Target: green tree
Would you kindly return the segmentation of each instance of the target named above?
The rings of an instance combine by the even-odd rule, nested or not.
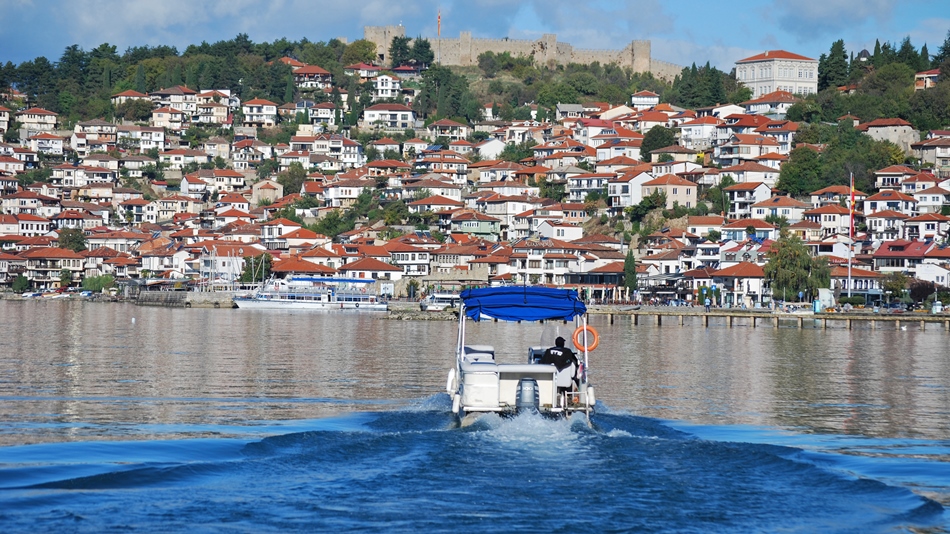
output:
[[[499,155],[499,159],[506,161],[517,162],[527,158],[533,157],[534,154],[532,148],[537,143],[533,140],[529,140],[517,145],[507,144]]]
[[[709,203],[712,207],[710,211],[713,213],[727,215],[731,208],[731,204],[729,200],[729,194],[724,190],[728,187],[736,183],[731,175],[726,175],[721,177],[719,185],[713,187],[705,192],[704,200]]]
[[[376,57],[376,44],[370,41],[361,38],[346,46],[345,50],[342,56],[341,60],[344,65],[356,64],[361,62],[368,63],[375,61]]]
[[[830,283],[830,267],[825,257],[819,257],[813,258],[805,244],[797,235],[789,233],[786,229],[782,229],[778,240],[773,243],[768,255],[768,262],[764,267],[765,277],[771,288],[773,297],[784,300],[796,297],[800,292],[807,293],[811,296],[815,295],[818,289],[823,287],[827,288]]]
[[[798,196],[821,189],[821,164],[818,153],[813,149],[806,147],[800,147],[793,150],[786,164],[782,166],[776,187],[792,196]]]
[[[890,293],[892,299],[898,299],[902,298],[904,290],[907,289],[909,278],[904,273],[894,271],[886,274],[882,282],[882,287],[886,293]]]
[[[822,55],[819,62],[818,85],[818,90],[821,91],[829,87],[835,88],[847,83],[849,72],[848,56],[845,48],[844,41],[839,39],[832,44],[828,56]]]
[[[299,162],[294,162],[289,165],[287,170],[277,176],[276,181],[283,186],[283,190],[288,194],[297,193],[301,190],[303,184],[307,179],[307,172]]]
[[[294,102],[294,97],[296,86],[292,75],[288,75],[285,87],[283,98],[284,103]]]
[[[932,65],[935,67],[939,67],[945,60],[950,59],[950,30],[948,30],[945,39],[932,58]]]
[[[85,235],[82,230],[73,228],[65,228],[60,230],[58,239],[60,248],[71,250],[75,252],[86,250],[86,240]]]
[[[651,151],[661,148],[668,147],[676,143],[675,133],[674,130],[667,128],[661,125],[657,125],[650,129],[644,136],[641,146],[641,154],[644,160],[648,162],[652,160]]]
[[[142,99],[130,99],[116,106],[115,115],[130,121],[136,121],[141,122],[150,120],[153,107],[151,101]]]
[[[418,66],[423,67],[430,65],[434,62],[435,56],[430,42],[418,35],[413,41],[410,56],[410,61],[413,62]]]
[[[548,181],[546,177],[541,177],[538,182],[539,192],[540,197],[544,198],[548,198],[558,202],[562,201],[567,195],[564,182]]]
[[[499,70],[499,64],[493,51],[488,51],[478,55],[477,62],[478,66],[483,72],[486,78],[494,78]],[[495,90],[491,92],[497,93],[501,92],[500,90]],[[501,89],[500,85],[495,87],[495,89]],[[490,86],[489,90],[492,90],[492,86]]]
[[[82,282],[82,287],[83,289],[95,292],[100,292],[104,289],[112,288],[114,284],[114,277],[111,275],[101,275],[103,276],[91,277],[85,277]]]
[[[624,261],[624,287],[626,287],[631,295],[637,290],[638,286],[636,267],[636,261],[632,251],[629,249]]]
[[[402,36],[396,36],[391,42],[389,49],[389,57],[390,63],[394,68],[408,63],[411,57],[410,42],[410,38]]]
[[[269,278],[271,270],[273,257],[270,254],[265,252],[256,256],[245,258],[243,271],[239,279],[240,282],[247,283],[262,282]]]
[[[781,229],[786,227],[790,224],[786,216],[774,214],[770,214],[764,218],[766,222]]]
[[[26,276],[19,274],[14,279],[12,283],[12,290],[16,293],[22,293],[28,290],[30,286],[30,283]]]

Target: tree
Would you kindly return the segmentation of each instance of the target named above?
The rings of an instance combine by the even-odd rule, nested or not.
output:
[[[624,285],[628,290],[631,295],[636,291],[638,287],[637,282],[636,261],[631,248],[627,254],[624,261]]]
[[[768,262],[764,267],[765,278],[770,283],[773,297],[784,300],[807,292],[812,295],[821,287],[827,287],[830,283],[830,268],[825,257],[812,258],[805,244],[797,235],[788,233],[787,229],[782,229],[779,239],[773,243],[768,255]]]
[[[477,62],[478,66],[483,72],[486,78],[494,78],[499,69],[498,62],[493,51],[488,51],[478,55]],[[502,91],[490,91],[494,93],[499,93]],[[494,86],[496,90],[500,86]],[[491,90],[493,85],[488,88]]]
[[[719,185],[713,187],[706,191],[705,196],[705,201],[711,204],[713,213],[721,214],[724,216],[728,214],[731,208],[731,204],[729,200],[729,196],[725,189],[730,186],[736,183],[731,175],[725,175],[720,180]]]
[[[272,256],[265,252],[256,256],[245,258],[244,267],[241,275],[239,281],[243,283],[247,283],[262,282],[267,279],[270,275],[272,264]]]
[[[644,136],[641,146],[641,155],[643,155],[644,161],[648,162],[652,160],[651,151],[661,148],[668,147],[675,144],[676,140],[674,130],[658,125],[650,129]]]
[[[389,48],[389,57],[391,66],[397,67],[408,63],[411,57],[410,42],[410,38],[402,36],[398,36],[393,38]]]
[[[361,62],[368,63],[373,62],[376,58],[376,44],[370,41],[361,38],[346,46],[342,56],[341,60],[344,65],[356,64]]]
[[[822,55],[819,62],[818,85],[818,90],[821,91],[829,87],[838,87],[847,83],[849,73],[848,56],[845,48],[844,41],[839,39],[832,44],[828,56]]]
[[[30,283],[26,276],[19,274],[14,279],[12,283],[12,291],[19,293],[24,292],[30,288]]]
[[[136,68],[135,81],[135,90],[140,93],[144,94],[147,90],[146,83],[145,70],[143,64],[139,63]]]
[[[904,273],[894,271],[886,274],[882,282],[882,286],[886,294],[888,293],[893,296],[889,298],[901,299],[903,295],[904,290],[907,289],[909,279]]]
[[[67,287],[71,284],[72,280],[72,273],[69,269],[63,268],[59,274],[59,287]]]
[[[418,66],[426,66],[430,65],[434,62],[435,56],[432,50],[430,42],[418,35],[413,41],[410,56],[410,61],[415,63]]]
[[[59,248],[67,249],[76,252],[86,250],[86,242],[85,235],[81,229],[65,228],[59,231]]]
[[[294,162],[289,165],[287,170],[277,176],[276,181],[283,186],[283,190],[289,194],[299,192],[303,184],[307,179],[307,172],[299,162]]]
[[[938,49],[936,54],[933,55],[932,60],[932,65],[937,66],[941,65],[945,60],[950,59],[950,30],[948,30],[947,34],[944,41]]]
[[[771,215],[766,216],[765,221],[781,229],[786,227],[790,224],[786,216],[774,214],[769,214]]]
[[[140,99],[130,99],[116,106],[115,115],[130,121],[148,121],[151,117],[151,113],[154,108],[150,100]]]
[[[792,151],[788,161],[781,169],[777,187],[792,196],[798,196],[815,191],[821,188],[821,166],[818,153],[809,147],[799,147]]]
[[[533,157],[534,153],[532,147],[536,145],[536,141],[529,140],[517,145],[507,144],[499,155],[499,159],[512,162],[518,162],[527,158]]]

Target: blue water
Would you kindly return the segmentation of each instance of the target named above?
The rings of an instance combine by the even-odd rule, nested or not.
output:
[[[943,532],[950,523],[942,505],[927,495],[947,495],[950,468],[938,456],[950,454],[948,444],[827,435],[810,435],[750,426],[698,426],[643,417],[602,407],[589,427],[584,420],[549,420],[526,414],[509,420],[488,415],[469,427],[459,429],[450,413],[448,397],[439,394],[392,411],[358,412],[320,419],[246,423],[237,426],[175,425],[125,429],[126,438],[118,437],[116,428],[103,431],[112,441],[83,441],[13,446],[0,448],[0,532],[92,532],[115,531],[179,532],[350,531],[354,530],[484,532],[510,531],[761,532]],[[153,439],[135,441],[137,432]],[[182,433],[201,437],[179,440]],[[165,431],[176,439],[160,439]],[[901,457],[889,465],[888,456]]]

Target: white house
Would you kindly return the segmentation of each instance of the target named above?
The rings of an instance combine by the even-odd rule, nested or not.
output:
[[[772,50],[736,61],[735,65],[736,79],[751,90],[754,97],[759,97],[779,90],[802,95],[817,93],[818,81],[818,60],[782,50]]]

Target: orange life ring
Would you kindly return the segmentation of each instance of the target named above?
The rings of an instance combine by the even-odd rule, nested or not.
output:
[[[589,336],[593,338],[593,342],[588,346],[586,348],[587,352],[595,350],[599,344],[599,335],[596,329],[589,325],[581,326],[576,329],[573,334],[573,341],[574,345],[577,349],[582,351],[585,350],[582,336],[585,331],[589,332]]]

